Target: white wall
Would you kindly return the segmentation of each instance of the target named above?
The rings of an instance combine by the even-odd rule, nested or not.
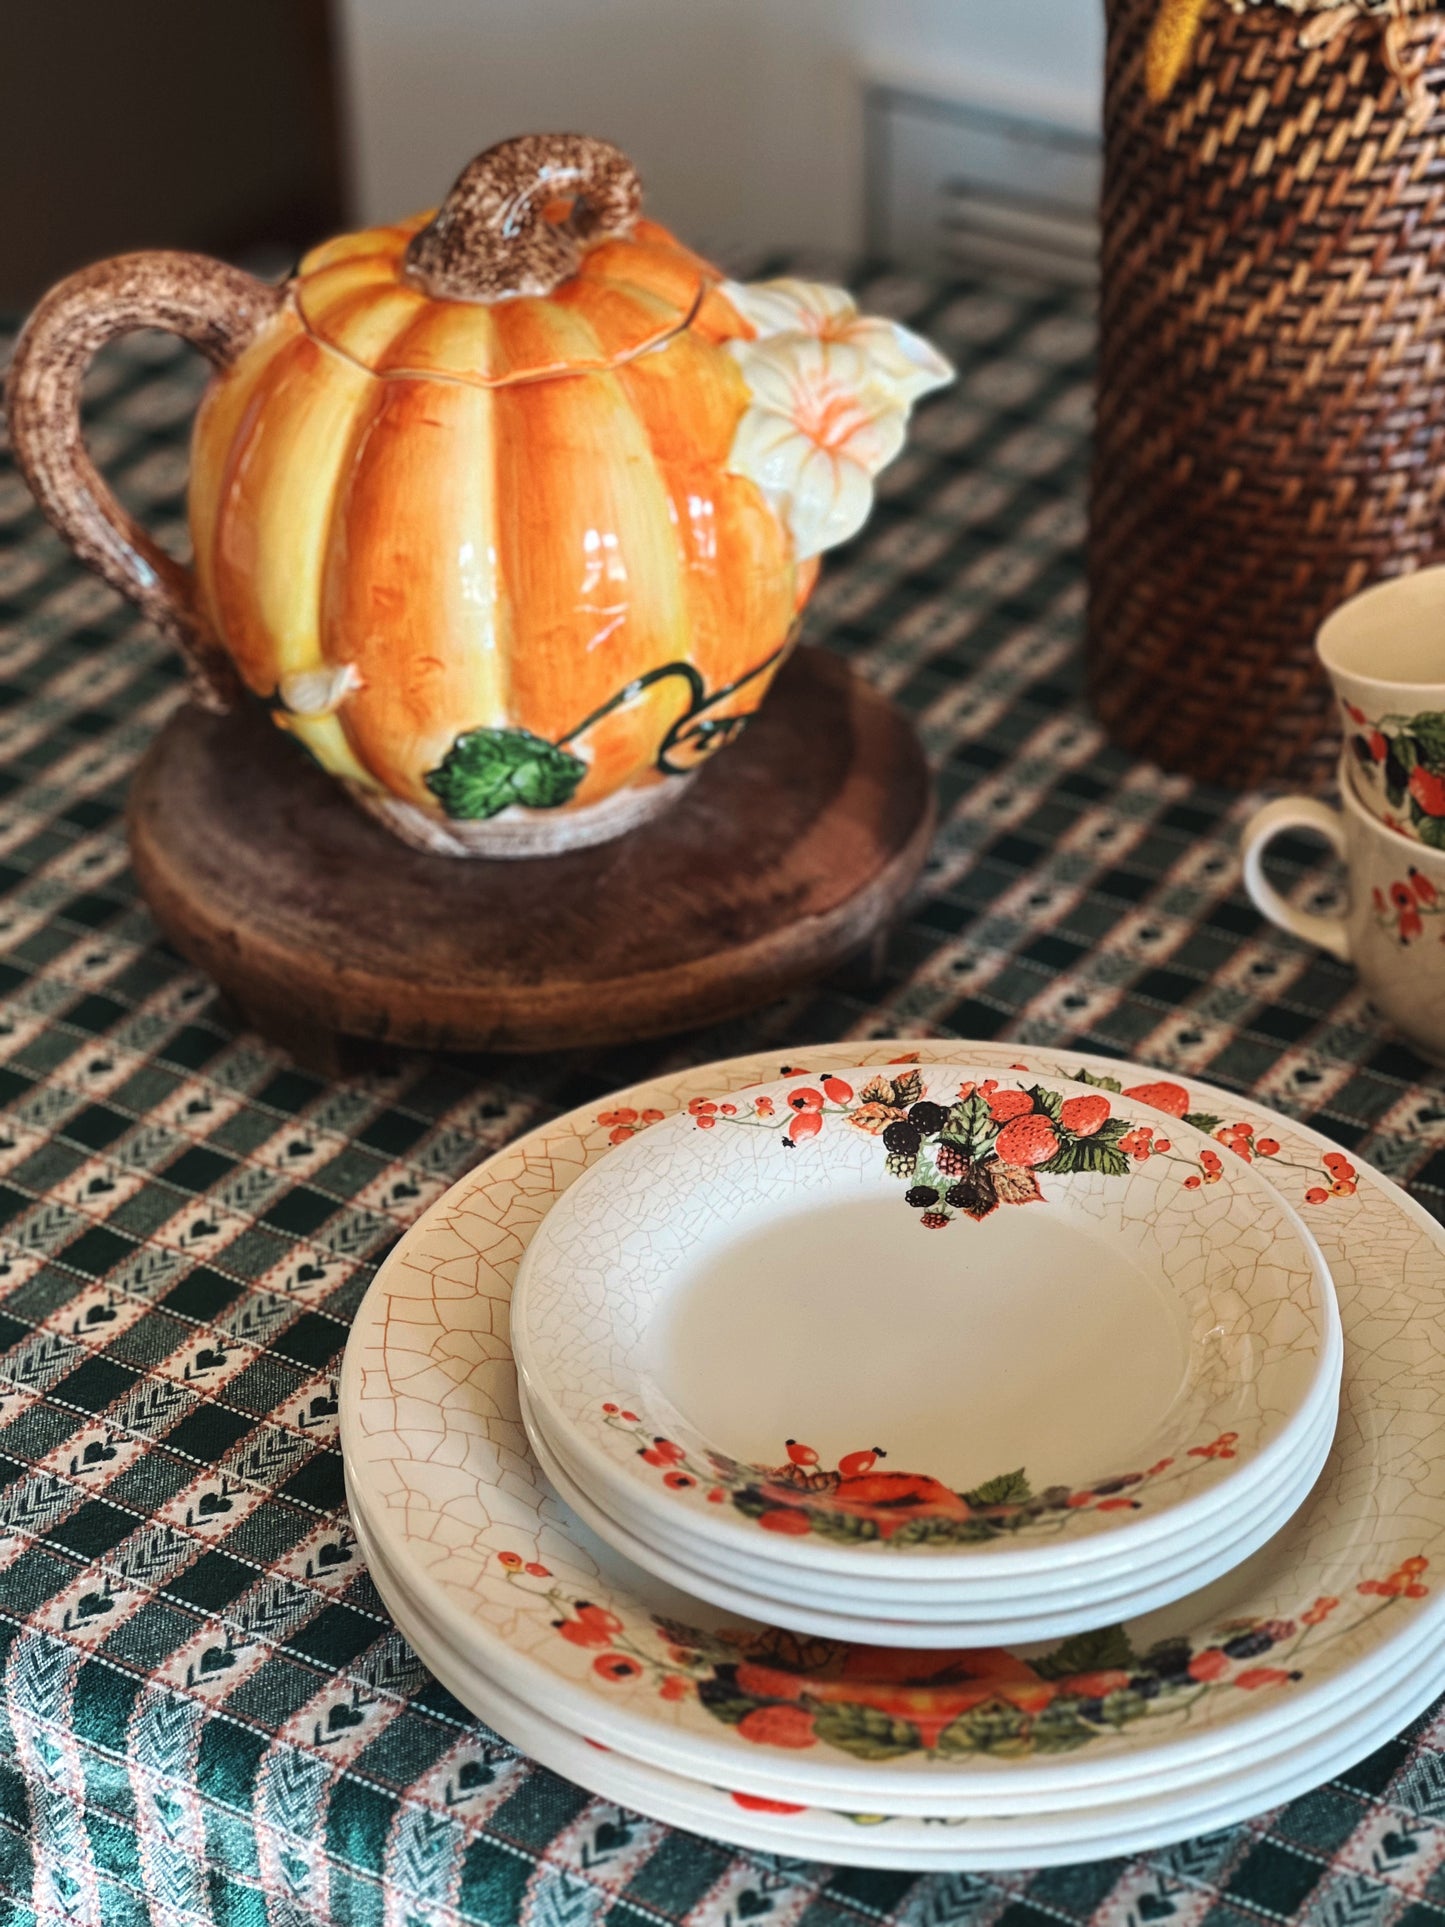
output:
[[[626,148],[644,174],[651,210],[695,244],[728,252],[782,246],[855,247],[861,235],[861,82],[871,75],[1020,106],[1088,127],[1095,122],[1103,34],[1099,0],[342,0],[357,218],[388,219],[436,200],[471,154],[507,134],[554,129],[596,132]]]

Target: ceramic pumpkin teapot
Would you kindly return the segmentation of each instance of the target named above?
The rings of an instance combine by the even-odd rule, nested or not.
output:
[[[694,768],[742,729],[784,659],[825,548],[855,533],[869,513],[873,475],[901,449],[912,402],[952,373],[928,344],[890,321],[863,319],[842,291],[799,282],[735,285],[641,214],[638,176],[616,148],[585,136],[528,136],[498,144],[468,166],[437,213],[342,237],[313,250],[279,288],[200,255],[147,252],[73,274],[41,302],[16,345],[7,392],[13,451],[43,510],[84,561],[138,605],[184,652],[198,700],[225,709],[253,693],[364,806],[410,844],[447,855],[533,855],[603,840],[628,829],[677,794]],[[196,345],[216,367],[194,425],[189,503],[194,572],[156,547],[107,492],[82,446],[78,393],[89,358],[110,338],[139,327],[167,328]]]

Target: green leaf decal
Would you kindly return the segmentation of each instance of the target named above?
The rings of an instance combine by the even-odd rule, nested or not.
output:
[[[1115,1145],[1095,1138],[1080,1138],[1064,1142],[1057,1153],[1038,1168],[1045,1172],[1067,1175],[1084,1172],[1097,1172],[1116,1177],[1126,1175],[1129,1169],[1128,1156]]]
[[[1416,829],[1421,841],[1431,847],[1438,849],[1445,849],[1445,817],[1435,817],[1425,816],[1416,822]]]
[[[736,1726],[749,1713],[755,1711],[758,1705],[765,1703],[742,1695],[730,1694],[723,1690],[714,1690],[714,1682],[705,1682],[699,1690],[699,1697],[709,1713],[723,1723]]]
[[[999,1757],[1027,1757],[1033,1750],[1030,1718],[1005,1701],[990,1701],[958,1717],[939,1734],[935,1750],[944,1759],[984,1755]]]
[[[472,822],[492,818],[513,804],[535,809],[555,808],[569,801],[586,772],[587,765],[574,755],[523,729],[481,728],[459,734],[439,768],[430,772],[424,780],[450,818]]]
[[[1060,1122],[1064,1100],[1062,1094],[1049,1091],[1040,1086],[1034,1086],[1028,1093],[1033,1100],[1036,1109],[1048,1117],[1057,1126]]]
[[[1122,1092],[1121,1081],[1112,1077],[1095,1075],[1085,1067],[1081,1067],[1072,1073],[1071,1081],[1083,1083],[1118,1094]]]
[[[1002,1536],[1003,1528],[995,1518],[976,1517],[961,1520],[950,1518],[927,1518],[915,1519],[895,1529],[890,1535],[889,1543],[896,1547],[927,1545],[963,1545],[989,1543]]]
[[[944,1132],[970,1159],[977,1159],[992,1142],[998,1131],[985,1099],[975,1092],[966,1099],[952,1105]]]
[[[1219,1117],[1208,1113],[1185,1113],[1182,1121],[1209,1135],[1213,1135],[1223,1120]]]
[[[1077,1634],[1065,1640],[1050,1653],[1030,1662],[1041,1677],[1052,1681],[1079,1674],[1131,1668],[1135,1655],[1124,1627],[1114,1625]]]
[[[1436,774],[1445,773],[1445,712],[1424,712],[1413,717],[1408,727],[1418,751],[1418,760],[1427,769]]]
[[[920,1749],[921,1737],[918,1728],[910,1722],[892,1717],[873,1708],[858,1704],[822,1703],[806,1699],[803,1704],[816,1708],[814,1730],[819,1740],[862,1760],[881,1761],[903,1757]]]
[[[1026,1504],[1034,1495],[1024,1468],[1015,1471],[999,1475],[983,1483],[975,1489],[963,1495],[967,1504],[975,1509],[1002,1505]]]

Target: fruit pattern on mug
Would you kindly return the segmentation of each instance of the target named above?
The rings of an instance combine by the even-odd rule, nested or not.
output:
[[[1376,885],[1372,891],[1372,905],[1376,924],[1391,933],[1402,948],[1419,940],[1426,933],[1427,919],[1445,914],[1445,899],[1430,880],[1412,864],[1404,880],[1393,881],[1386,890]],[[1437,933],[1441,942],[1445,942],[1445,929]]]
[[[832,1470],[823,1467],[816,1449],[792,1438],[785,1442],[786,1459],[773,1467],[743,1462],[704,1447],[696,1457],[677,1441],[655,1434],[639,1414],[608,1400],[601,1405],[603,1424],[634,1439],[637,1453],[671,1492],[700,1494],[706,1503],[730,1506],[764,1530],[783,1536],[815,1536],[844,1544],[882,1542],[900,1547],[978,1545],[1008,1536],[1055,1537],[1086,1513],[1134,1512],[1144,1509],[1145,1495],[1198,1469],[1191,1461],[1232,1460],[1238,1456],[1239,1434],[1233,1430],[1159,1460],[1149,1467],[1075,1487],[1059,1483],[1035,1493],[1024,1468],[1002,1473],[963,1493],[932,1476],[888,1468],[886,1450],[876,1446],[845,1453]]]
[[[591,1670],[605,1684],[679,1703],[695,1698],[711,1715],[760,1748],[792,1753],[821,1745],[870,1763],[922,1755],[941,1760],[986,1756],[1025,1757],[1075,1750],[1144,1720],[1186,1724],[1202,1701],[1228,1694],[1281,1690],[1307,1677],[1310,1662],[1333,1641],[1404,1600],[1426,1597],[1426,1558],[1414,1556],[1388,1575],[1360,1579],[1349,1598],[1318,1596],[1286,1617],[1229,1619],[1213,1627],[1206,1638],[1165,1637],[1139,1652],[1122,1626],[1081,1633],[1028,1660],[1002,1649],[900,1650],[797,1635],[776,1629],[704,1631],[667,1618],[634,1625],[603,1603],[573,1599],[554,1584],[532,1592],[559,1638],[591,1655]],[[523,1585],[534,1575],[517,1554],[498,1555],[510,1578]]]
[[[1361,768],[1381,784],[1392,811],[1400,813],[1390,827],[1411,829],[1426,845],[1445,850],[1445,712],[1422,712],[1410,717],[1391,715],[1372,722],[1357,706],[1347,702],[1343,705],[1355,731],[1349,736],[1349,746]]]

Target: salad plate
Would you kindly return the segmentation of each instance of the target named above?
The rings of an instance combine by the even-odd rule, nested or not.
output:
[[[1024,1799],[1017,1814],[938,1812],[890,1814],[830,1809],[687,1779],[590,1742],[538,1711],[436,1634],[403,1579],[376,1550],[359,1506],[352,1517],[364,1557],[401,1632],[444,1686],[503,1737],[552,1770],[601,1797],[734,1844],[847,1864],[992,1871],[1082,1862],[1141,1852],[1202,1831],[1234,1824],[1262,1809],[1293,1798],[1369,1754],[1430,1705],[1445,1686],[1445,1659],[1437,1642],[1429,1641],[1383,1694],[1372,1681],[1360,1683],[1322,1730],[1308,1722],[1280,1740],[1268,1758],[1240,1767],[1227,1758],[1207,1764],[1202,1772],[1159,1776],[1144,1793],[1111,1787],[1094,1802],[1085,1791],[1078,1805],[1055,1810]]]
[[[903,1599],[911,1617],[952,1616],[958,1612],[959,1588],[953,1579],[922,1576],[907,1587],[850,1576],[845,1585],[835,1573],[815,1577],[802,1571],[790,1577],[789,1597],[835,1608],[845,1597],[849,1607],[883,1613]],[[1229,1514],[1227,1531],[1242,1536],[1263,1516],[1274,1516],[1293,1491],[1293,1504],[1301,1503],[1310,1486],[1310,1457],[1317,1448],[1323,1459],[1338,1416],[1338,1402],[1322,1409],[1310,1439],[1303,1439],[1287,1476],[1264,1483],[1262,1492],[1245,1491],[1243,1479]],[[1028,1577],[1026,1596],[1062,1604],[1105,1591],[1121,1577],[1136,1578],[1140,1560],[1134,1556],[1079,1559],[1057,1573]],[[1197,1530],[1187,1527],[1161,1536],[1146,1549],[1150,1568],[1170,1569],[1200,1558],[1204,1548]],[[717,1560],[679,1529],[669,1534],[658,1529],[646,1543],[686,1568],[717,1571]],[[1016,1608],[1021,1594],[1017,1579],[990,1576],[968,1585],[969,1610],[998,1611]],[[572,1486],[580,1484],[562,1446],[548,1438],[519,1385],[519,1407],[540,1463],[554,1456]],[[727,1577],[746,1589],[765,1591],[775,1579],[772,1566],[742,1550],[732,1553],[726,1564]],[[618,1520],[619,1530],[631,1530],[624,1520]]]
[[[1332,1285],[1312,1236],[1263,1175],[1183,1118],[1159,1132],[1143,1103],[1078,1082],[1005,1074],[957,1060],[896,1074],[871,1066],[745,1088],[629,1138],[561,1195],[530,1242],[518,1272],[510,1325],[517,1366],[539,1424],[591,1499],[646,1540],[675,1528],[720,1560],[743,1548],[777,1569],[773,1592],[796,1570],[908,1584],[917,1571],[955,1580],[960,1609],[974,1576],[1038,1577],[1067,1569],[1081,1544],[1127,1556],[1187,1524],[1203,1535],[1231,1517],[1237,1481],[1275,1481],[1337,1394],[1341,1343]]]
[[[515,1269],[538,1226],[569,1185],[616,1144],[696,1101],[721,1102],[780,1067],[757,1056],[671,1074],[542,1126],[469,1173],[401,1239],[358,1309],[343,1369],[341,1422],[348,1477],[380,1552],[413,1579],[434,1627],[546,1717],[637,1760],[715,1784],[747,1785],[763,1795],[877,1812],[884,1788],[906,1799],[1016,1798],[1133,1781],[1275,1741],[1306,1717],[1320,1728],[1363,1680],[1392,1681],[1445,1634],[1436,1576],[1445,1557],[1445,1232],[1395,1186],[1303,1125],[1190,1079],[1187,1084],[1093,1055],[930,1040],[871,1047],[899,1063],[1019,1065],[1039,1080],[1082,1080],[1152,1109],[1165,1136],[1184,1113],[1213,1122],[1212,1144],[1258,1164],[1309,1222],[1334,1278],[1344,1324],[1346,1359],[1336,1440],[1318,1485],[1275,1540],[1210,1589],[1063,1653],[980,1654],[969,1682],[931,1683],[924,1654],[913,1671],[872,1678],[859,1649],[724,1618],[616,1560],[549,1493],[523,1432],[507,1321]],[[857,1058],[858,1045],[821,1046],[792,1066],[815,1080]]]
[[[692,1565],[633,1535],[625,1525],[599,1510],[537,1428],[523,1391],[520,1406],[533,1454],[552,1488],[577,1519],[637,1567],[683,1592],[721,1609],[815,1637],[894,1646],[928,1648],[1056,1639],[1150,1610],[1202,1589],[1251,1555],[1279,1531],[1303,1501],[1327,1460],[1335,1428],[1335,1414],[1327,1411],[1299,1450],[1297,1472],[1272,1494],[1267,1505],[1233,1521],[1232,1530],[1203,1550],[1197,1547],[1169,1561],[1150,1560],[1143,1568],[1108,1585],[1092,1579],[1053,1591],[1030,1591],[967,1619],[950,1606],[908,1604],[908,1617],[890,1616],[836,1579],[815,1595],[769,1596],[738,1583],[730,1566],[711,1570]]]

